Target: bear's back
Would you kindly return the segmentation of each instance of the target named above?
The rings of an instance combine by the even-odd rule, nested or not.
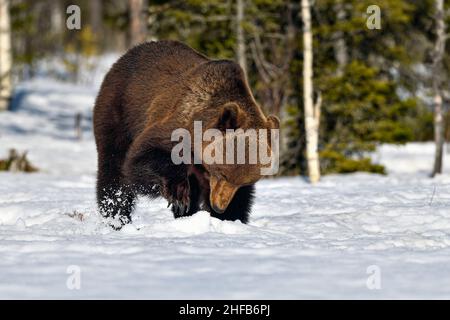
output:
[[[120,58],[112,67],[104,79],[98,100],[107,102],[96,104],[113,112],[121,122],[126,123],[129,130],[134,133],[141,130],[145,124],[147,109],[158,96],[172,90],[174,86],[185,73],[203,63],[209,61],[209,59],[188,46],[178,41],[163,40],[143,43],[131,49]],[[113,96],[114,104],[108,103]]]
[[[124,98],[131,95],[140,97],[142,93],[140,89],[146,88],[145,92],[151,92],[153,88],[161,89],[161,87],[166,86],[171,82],[175,81],[184,73],[202,63],[209,61],[207,57],[202,55],[188,46],[177,41],[164,40],[148,42],[135,46],[124,54],[111,68],[104,80],[102,86],[114,90],[119,90]]]
[[[138,77],[142,76],[154,78],[157,76],[177,76],[198,65],[209,60],[207,57],[199,53],[181,42],[168,40],[162,40],[143,43],[131,49],[124,55],[120,58],[116,64],[120,68],[131,76]]]

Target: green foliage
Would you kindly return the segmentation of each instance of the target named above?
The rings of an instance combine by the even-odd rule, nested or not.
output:
[[[151,4],[149,10],[150,16],[153,23],[149,25],[150,30],[150,34],[156,35],[160,38],[179,40],[184,42],[197,49],[205,54],[219,58],[225,58],[230,59],[234,58],[235,38],[233,32],[232,17],[233,13],[231,3],[218,0],[190,0],[180,1],[160,1],[156,4]]]
[[[356,159],[351,158],[344,155],[336,151],[330,150],[324,150],[320,152],[320,156],[322,160],[322,167],[326,167],[325,168],[323,173],[327,174],[334,173],[350,173],[358,171],[363,171],[373,173],[382,174],[386,174],[384,166],[377,164],[372,164],[370,157],[363,157]]]
[[[98,49],[97,45],[98,41],[97,36],[93,32],[91,26],[87,25],[79,31],[71,42],[65,45],[65,52],[72,54],[78,54],[86,57],[90,57],[98,54]]]
[[[326,0],[318,0],[313,10],[314,58],[314,78],[315,90],[321,93],[323,99],[321,116],[319,149],[322,173],[365,171],[383,173],[382,167],[371,163],[368,153],[375,150],[379,143],[403,143],[414,140],[428,140],[432,138],[432,114],[415,94],[420,85],[420,81],[414,71],[414,66],[425,61],[429,45],[428,40],[433,1],[395,1],[383,0],[376,3],[381,8],[382,30],[369,30],[366,26],[366,9],[372,2],[364,0],[342,1],[345,14],[343,19],[337,20],[336,1]],[[287,173],[305,173],[305,135],[303,122],[302,81],[301,75],[302,65],[302,55],[298,54],[292,64],[294,76],[298,83],[294,86],[297,105],[286,110],[291,119],[288,123],[290,128],[287,161],[283,162]],[[336,58],[335,45],[338,38],[343,38],[348,61],[341,74],[337,74],[338,64]]]
[[[370,153],[381,143],[403,143],[414,140],[423,141],[433,139],[433,117],[428,101],[421,98],[431,82],[417,71],[417,67],[428,68],[434,39],[434,0],[379,0],[374,3],[370,0],[317,0],[312,2],[314,70],[314,97],[321,93],[322,100],[319,147],[322,173],[363,171],[384,173],[382,166],[371,164]],[[244,0],[245,17],[242,25],[245,34],[248,80],[258,101],[265,112],[277,114],[282,119],[282,174],[306,174],[302,70],[303,66],[302,23],[300,16],[300,1],[270,0]],[[49,53],[60,55],[71,73],[76,75],[79,65],[105,48],[114,48],[114,44],[121,42],[116,48],[123,50],[130,21],[126,2],[115,0],[102,0],[103,28],[101,35],[95,34],[84,22],[81,32],[54,28],[45,13],[54,12],[57,5],[63,8],[69,2],[45,0],[12,0],[11,12],[14,42],[13,47],[15,65],[27,65],[31,71],[34,63]],[[220,59],[234,59],[236,55],[236,1],[208,0],[148,0],[148,39],[172,39],[184,42],[208,56]],[[366,27],[367,6],[377,4],[381,10],[381,30],[371,30]],[[82,7],[83,21],[89,16],[90,4],[88,0],[80,0],[76,3]],[[442,68],[450,71],[450,45],[447,46]],[[339,64],[337,44],[339,40],[347,62]],[[448,114],[445,122],[450,123]],[[447,10],[450,5],[446,0]]]
[[[362,62],[353,60],[345,69],[343,76],[339,77],[331,77],[322,82],[319,76],[318,81],[318,89],[323,92],[323,127],[326,131],[339,133],[339,143],[352,141],[356,136],[369,143],[374,142],[406,142],[412,138],[412,130],[404,123],[404,119],[416,109],[416,103],[412,99],[400,100],[396,93],[396,87],[393,82],[381,79],[376,69],[367,66]],[[334,141],[333,137],[325,138],[326,142]]]
[[[82,64],[84,64],[88,70],[92,70],[95,66],[94,62],[90,62],[89,58],[94,56],[98,54],[98,49],[96,35],[92,31],[91,27],[87,25],[74,35],[72,41],[68,43],[64,46],[64,55],[62,60],[67,71],[72,75],[75,82],[78,80],[78,76],[79,70]]]
[[[17,1],[11,3],[10,9],[11,23],[11,30],[15,38],[22,42],[20,50],[16,49],[17,45],[13,41],[13,59],[15,64],[32,66],[35,60],[43,57],[42,51],[35,52],[32,48],[33,43],[31,40],[27,41],[27,38],[31,39],[38,36],[38,31],[36,28],[37,18],[31,9],[33,5],[29,2],[15,2]]]
[[[413,127],[410,125],[416,114],[417,104],[414,99],[401,100],[396,93],[397,88],[394,82],[381,76],[380,72],[375,68],[367,66],[364,62],[355,60],[347,65],[342,76],[318,77],[319,89],[323,94],[323,102],[321,128],[322,169],[325,173],[332,172],[348,172],[352,167],[356,171],[368,171],[379,170],[379,166],[371,165],[366,153],[375,150],[377,143],[404,143],[414,138]]]
[[[73,56],[90,57],[98,53],[101,41],[100,37],[93,34],[92,29],[88,22],[89,15],[84,13],[89,12],[89,0],[80,0],[75,3],[81,8],[81,30],[70,30],[66,28],[66,7],[72,3],[66,1],[42,0],[37,1],[27,0],[12,0],[10,8],[12,39],[13,63],[13,72],[20,80],[34,77],[37,70],[38,62],[48,58],[55,60],[60,59],[67,68],[68,73],[75,74],[81,60]]]

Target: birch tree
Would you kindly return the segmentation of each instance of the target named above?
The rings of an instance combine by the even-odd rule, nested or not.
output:
[[[318,140],[320,113],[320,97],[315,105],[313,102],[313,52],[312,39],[311,16],[310,0],[301,0],[301,14],[303,22],[303,84],[304,106],[306,141],[306,155],[309,179],[311,183],[316,183],[320,178],[320,171],[318,149]]]
[[[11,77],[12,60],[11,51],[11,31],[10,27],[9,6],[9,0],[0,0],[0,110],[6,110],[9,104],[10,99],[12,90]]]
[[[442,87],[441,89],[443,73],[442,72],[442,62],[445,52],[446,30],[444,7],[444,0],[435,0],[435,30],[436,38],[433,53],[432,72],[433,76],[432,79],[432,84],[434,108],[434,128],[435,152],[434,166],[433,169],[432,176],[442,173],[442,172],[444,137],[444,127],[443,106]]]

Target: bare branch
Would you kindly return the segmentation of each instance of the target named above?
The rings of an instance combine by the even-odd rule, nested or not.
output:
[[[255,48],[256,48],[258,53],[259,53],[260,62],[264,67],[266,71],[270,76],[270,77],[275,78],[276,76],[277,71],[276,66],[268,62],[264,57],[264,51],[263,47],[261,43],[261,40],[258,33],[254,33],[254,38]]]
[[[270,79],[270,78],[263,65],[260,58],[254,41],[252,41],[250,45],[252,56],[259,73],[264,83],[268,84],[271,82]]]

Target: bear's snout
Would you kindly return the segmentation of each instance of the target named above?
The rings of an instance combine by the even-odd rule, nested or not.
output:
[[[223,179],[220,179],[214,176],[210,176],[210,200],[211,206],[214,211],[218,213],[224,213],[234,196],[239,187],[232,184]]]

